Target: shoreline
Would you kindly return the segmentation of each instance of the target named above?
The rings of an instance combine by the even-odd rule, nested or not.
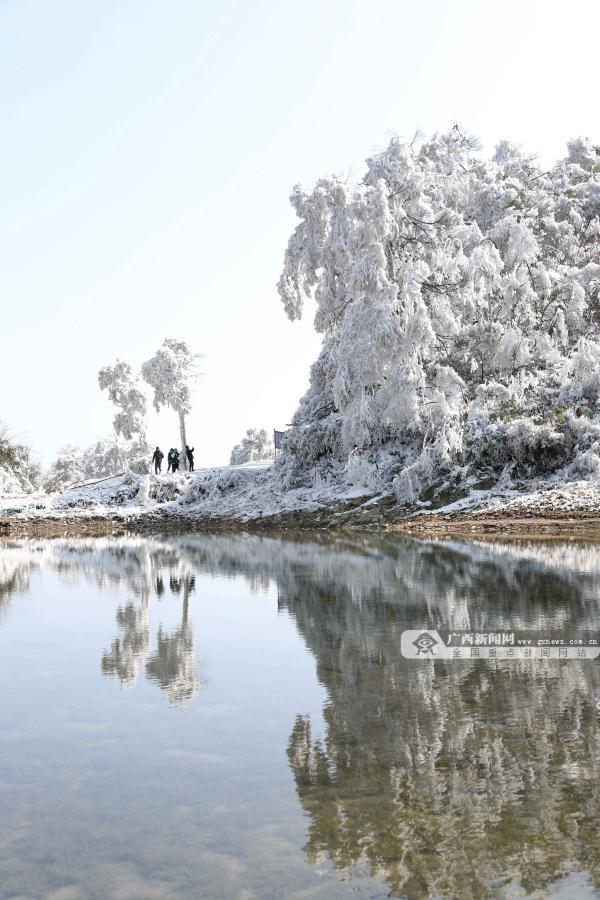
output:
[[[600,539],[600,483],[586,480],[524,484],[506,489],[480,482],[469,491],[447,491],[409,505],[400,504],[390,487],[378,494],[364,487],[349,487],[343,483],[279,490],[259,466],[200,470],[193,478],[177,476],[157,478],[126,473],[93,485],[83,485],[60,494],[0,498],[0,537],[81,536],[171,532],[251,532],[256,533],[318,531],[398,533],[425,538],[440,536],[552,536]]]
[[[406,535],[421,538],[456,535],[465,538],[487,537],[506,537],[543,538],[551,537],[594,538],[600,540],[600,514],[584,512],[561,513],[557,511],[527,515],[504,514],[486,510],[449,514],[410,514],[400,517],[389,514],[361,516],[358,508],[353,505],[348,509],[324,509],[292,512],[244,520],[231,517],[156,516],[140,515],[41,517],[0,519],[0,538],[86,537],[169,532],[242,532],[253,533],[283,531],[322,531],[363,532]]]

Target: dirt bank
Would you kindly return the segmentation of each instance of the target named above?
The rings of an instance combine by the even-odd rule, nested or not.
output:
[[[481,513],[443,516],[436,515],[412,517],[400,522],[385,524],[385,530],[400,532],[422,537],[448,535],[452,534],[473,537],[486,536],[547,536],[600,538],[600,516],[596,514],[563,514],[520,516],[499,515]]]
[[[52,517],[37,516],[25,517],[3,517],[0,521],[0,537],[95,536],[172,531],[293,531],[315,529],[380,531],[403,533],[424,537],[451,534],[466,536],[548,536],[600,538],[600,513],[581,510],[566,512],[558,510],[538,511],[480,509],[472,512],[409,514],[390,497],[376,499],[356,498],[351,501],[334,503],[317,509],[289,512],[243,520],[224,516],[178,516],[157,514],[96,516],[74,512],[68,516]]]
[[[126,520],[101,517],[86,517],[70,516],[63,518],[49,518],[39,517],[28,519],[23,518],[5,519],[0,520],[0,538],[71,536],[101,536],[123,534],[128,530]]]

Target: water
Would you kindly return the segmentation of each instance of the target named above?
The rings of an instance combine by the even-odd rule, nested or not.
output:
[[[448,662],[408,661],[399,656],[400,634],[404,628],[522,628],[597,631],[600,596],[600,548],[592,544],[425,542],[367,536],[354,538],[197,536],[12,542],[0,543],[0,898],[124,898],[551,897],[600,897],[600,848],[597,835],[600,790],[599,667],[594,661]]]

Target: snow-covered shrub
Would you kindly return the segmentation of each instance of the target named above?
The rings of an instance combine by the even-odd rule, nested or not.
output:
[[[417,501],[424,490],[431,486],[436,470],[430,453],[425,452],[420,455],[416,461],[406,467],[394,478],[392,483],[397,499],[401,505],[409,505]]]
[[[331,479],[327,470],[326,470],[317,466],[311,471],[311,483],[313,488],[320,491],[329,488],[331,485]]]
[[[107,482],[109,491],[113,494],[107,497],[105,501],[109,505],[123,505],[138,498],[140,487],[143,477],[135,475],[135,473],[128,471],[123,477],[116,489],[112,489],[113,481]],[[91,493],[95,493],[93,487],[89,489]]]
[[[170,502],[177,499],[185,493],[188,487],[189,482],[185,477],[177,475],[166,475],[159,478],[152,478],[150,485],[150,497],[160,503]]]
[[[464,457],[475,468],[488,467],[498,473],[504,469],[509,461],[513,463],[515,474],[530,476],[552,472],[566,463],[573,450],[573,444],[564,426],[561,430],[551,424],[539,423],[522,416],[507,422],[490,422],[485,427],[474,429],[467,425],[465,431],[465,449]]]
[[[86,480],[86,475],[83,464],[83,455],[80,449],[72,445],[67,445],[60,449],[57,458],[44,475],[42,485],[45,491],[49,493],[62,490],[72,484]]]
[[[357,487],[363,487],[373,491],[377,490],[378,478],[378,472],[376,464],[365,454],[355,450],[349,455],[346,470],[346,476],[348,483]]]
[[[578,454],[573,461],[568,467],[567,471],[567,475],[574,480],[582,479],[593,480],[600,480],[600,444],[596,443],[590,448]]]
[[[546,172],[510,141],[503,141],[490,161],[473,152],[473,141],[456,129],[416,145],[393,140],[387,149],[368,159],[365,177],[354,186],[334,179],[321,179],[311,192],[295,187],[291,200],[300,221],[289,242],[278,289],[289,319],[301,318],[306,297],[316,300],[315,326],[323,335],[323,347],[311,370],[310,386],[286,435],[286,448],[274,468],[288,484],[303,482],[304,473],[334,457],[344,466],[353,452],[393,451],[406,472],[386,472],[401,497],[415,497],[437,475],[467,462],[473,472],[490,466],[499,473],[513,462],[530,475],[558,470],[586,448],[575,437],[572,411],[600,424],[600,147],[582,138],[568,144],[568,156]]]
[[[43,479],[43,489],[48,492],[60,491],[74,484],[113,476],[130,470],[139,475],[145,474],[149,468],[148,454],[142,456],[146,451],[145,437],[141,441],[119,442],[112,440],[100,440],[83,450],[70,445],[63,448]]]
[[[150,475],[147,474],[141,479],[137,493],[137,497],[138,501],[141,506],[146,506],[150,499],[150,494],[151,480]]]
[[[29,447],[18,443],[11,438],[6,427],[0,422],[0,495],[7,494],[29,493],[35,490],[38,485],[40,473],[38,467],[33,464],[30,459],[31,452]]]
[[[272,440],[267,434],[265,429],[256,429],[252,428],[247,430],[246,434],[242,439],[232,450],[230,456],[230,465],[241,465],[245,463],[268,460],[274,458],[274,449]]]
[[[151,457],[149,450],[145,455],[139,455],[139,448],[135,448],[128,453],[125,461],[128,469],[138,475],[144,475],[148,473],[149,469],[149,461]]]
[[[248,484],[248,480],[242,471],[217,469],[217,470],[204,472],[194,479],[189,486],[185,485],[185,490],[180,501],[187,506],[201,501],[209,500],[218,505],[219,500],[226,494],[238,491]]]

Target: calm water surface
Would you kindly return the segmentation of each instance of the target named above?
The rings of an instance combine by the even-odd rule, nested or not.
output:
[[[0,898],[151,898],[524,897],[600,897],[600,727],[600,670],[596,661],[440,662],[403,660],[399,648],[403,628],[520,629],[597,631],[600,605],[600,548],[591,544],[426,542],[372,537],[279,539],[266,536],[195,536],[0,542]]]

